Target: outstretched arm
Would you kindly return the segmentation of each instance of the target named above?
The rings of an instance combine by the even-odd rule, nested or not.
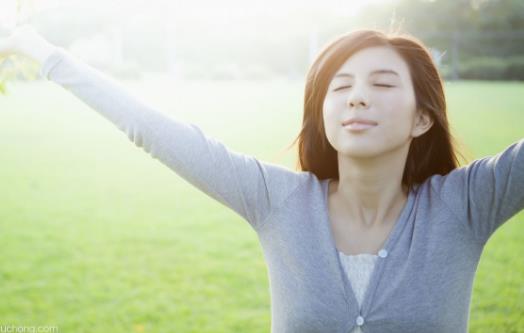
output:
[[[178,120],[154,109],[130,93],[115,80],[79,60],[62,48],[52,46],[37,34],[22,35],[24,53],[42,62],[41,76],[61,85],[118,127],[131,141],[170,168],[190,183],[221,203],[231,208],[257,229],[275,208],[279,206],[298,185],[306,173],[298,173],[277,165],[260,161],[252,156],[233,151],[220,142],[205,135],[197,125]]]
[[[503,224],[513,216],[524,209],[524,138],[505,148],[502,152],[495,155],[475,160],[468,165],[454,170],[444,176],[437,175],[432,177],[431,182],[432,187],[466,226],[482,244],[486,243],[493,233]]]

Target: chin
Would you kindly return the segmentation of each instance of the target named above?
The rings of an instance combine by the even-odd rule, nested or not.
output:
[[[372,147],[365,147],[368,145],[358,145],[360,146],[355,146],[349,147],[347,146],[343,148],[345,149],[338,150],[338,153],[346,157],[355,158],[372,158],[380,155],[380,151],[377,151],[376,147],[370,148]]]
[[[396,150],[404,146],[406,144],[398,139],[400,138],[392,137],[385,138],[381,137],[361,136],[363,137],[351,137],[353,138],[344,137],[339,139],[334,146],[340,155],[347,156],[353,158],[371,158],[383,155],[394,150]]]

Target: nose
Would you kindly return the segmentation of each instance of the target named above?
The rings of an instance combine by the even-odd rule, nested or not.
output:
[[[369,102],[367,97],[365,93],[362,88],[359,89],[353,89],[349,95],[347,100],[347,104],[350,108],[354,108],[359,107],[368,108],[369,106]],[[355,87],[356,88],[356,84]]]

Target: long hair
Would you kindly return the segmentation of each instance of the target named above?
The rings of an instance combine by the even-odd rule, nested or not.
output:
[[[387,46],[393,48],[407,63],[413,83],[416,100],[416,108],[428,113],[434,122],[431,128],[424,134],[413,139],[410,146],[402,179],[403,191],[409,191],[413,185],[421,183],[429,177],[435,174],[445,175],[459,166],[455,147],[457,142],[450,132],[446,110],[446,103],[443,88],[443,82],[429,52],[422,42],[409,34],[397,33],[387,33],[371,29],[360,29],[342,35],[327,44],[321,51],[311,66],[307,74],[304,98],[304,109],[302,127],[299,134],[291,145],[298,141],[298,159],[296,169],[313,173],[320,179],[334,178],[338,180],[339,175],[336,151],[327,140],[322,115],[323,102],[332,77],[340,67],[351,55],[364,48],[375,46]]]

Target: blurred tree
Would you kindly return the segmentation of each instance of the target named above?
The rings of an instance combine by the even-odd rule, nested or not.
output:
[[[459,78],[459,73],[463,65],[482,56],[484,64],[494,63],[498,60],[505,62],[508,67],[516,66],[520,69],[524,52],[524,1],[520,0],[397,0],[388,5],[378,4],[368,6],[357,18],[357,26],[370,26],[370,22],[376,22],[377,28],[388,30],[394,20],[401,23],[400,30],[414,34],[430,47],[447,52],[442,63],[449,68],[449,78]],[[510,75],[510,69],[502,71]],[[495,67],[501,67],[499,61]],[[511,56],[515,61],[510,61]]]

